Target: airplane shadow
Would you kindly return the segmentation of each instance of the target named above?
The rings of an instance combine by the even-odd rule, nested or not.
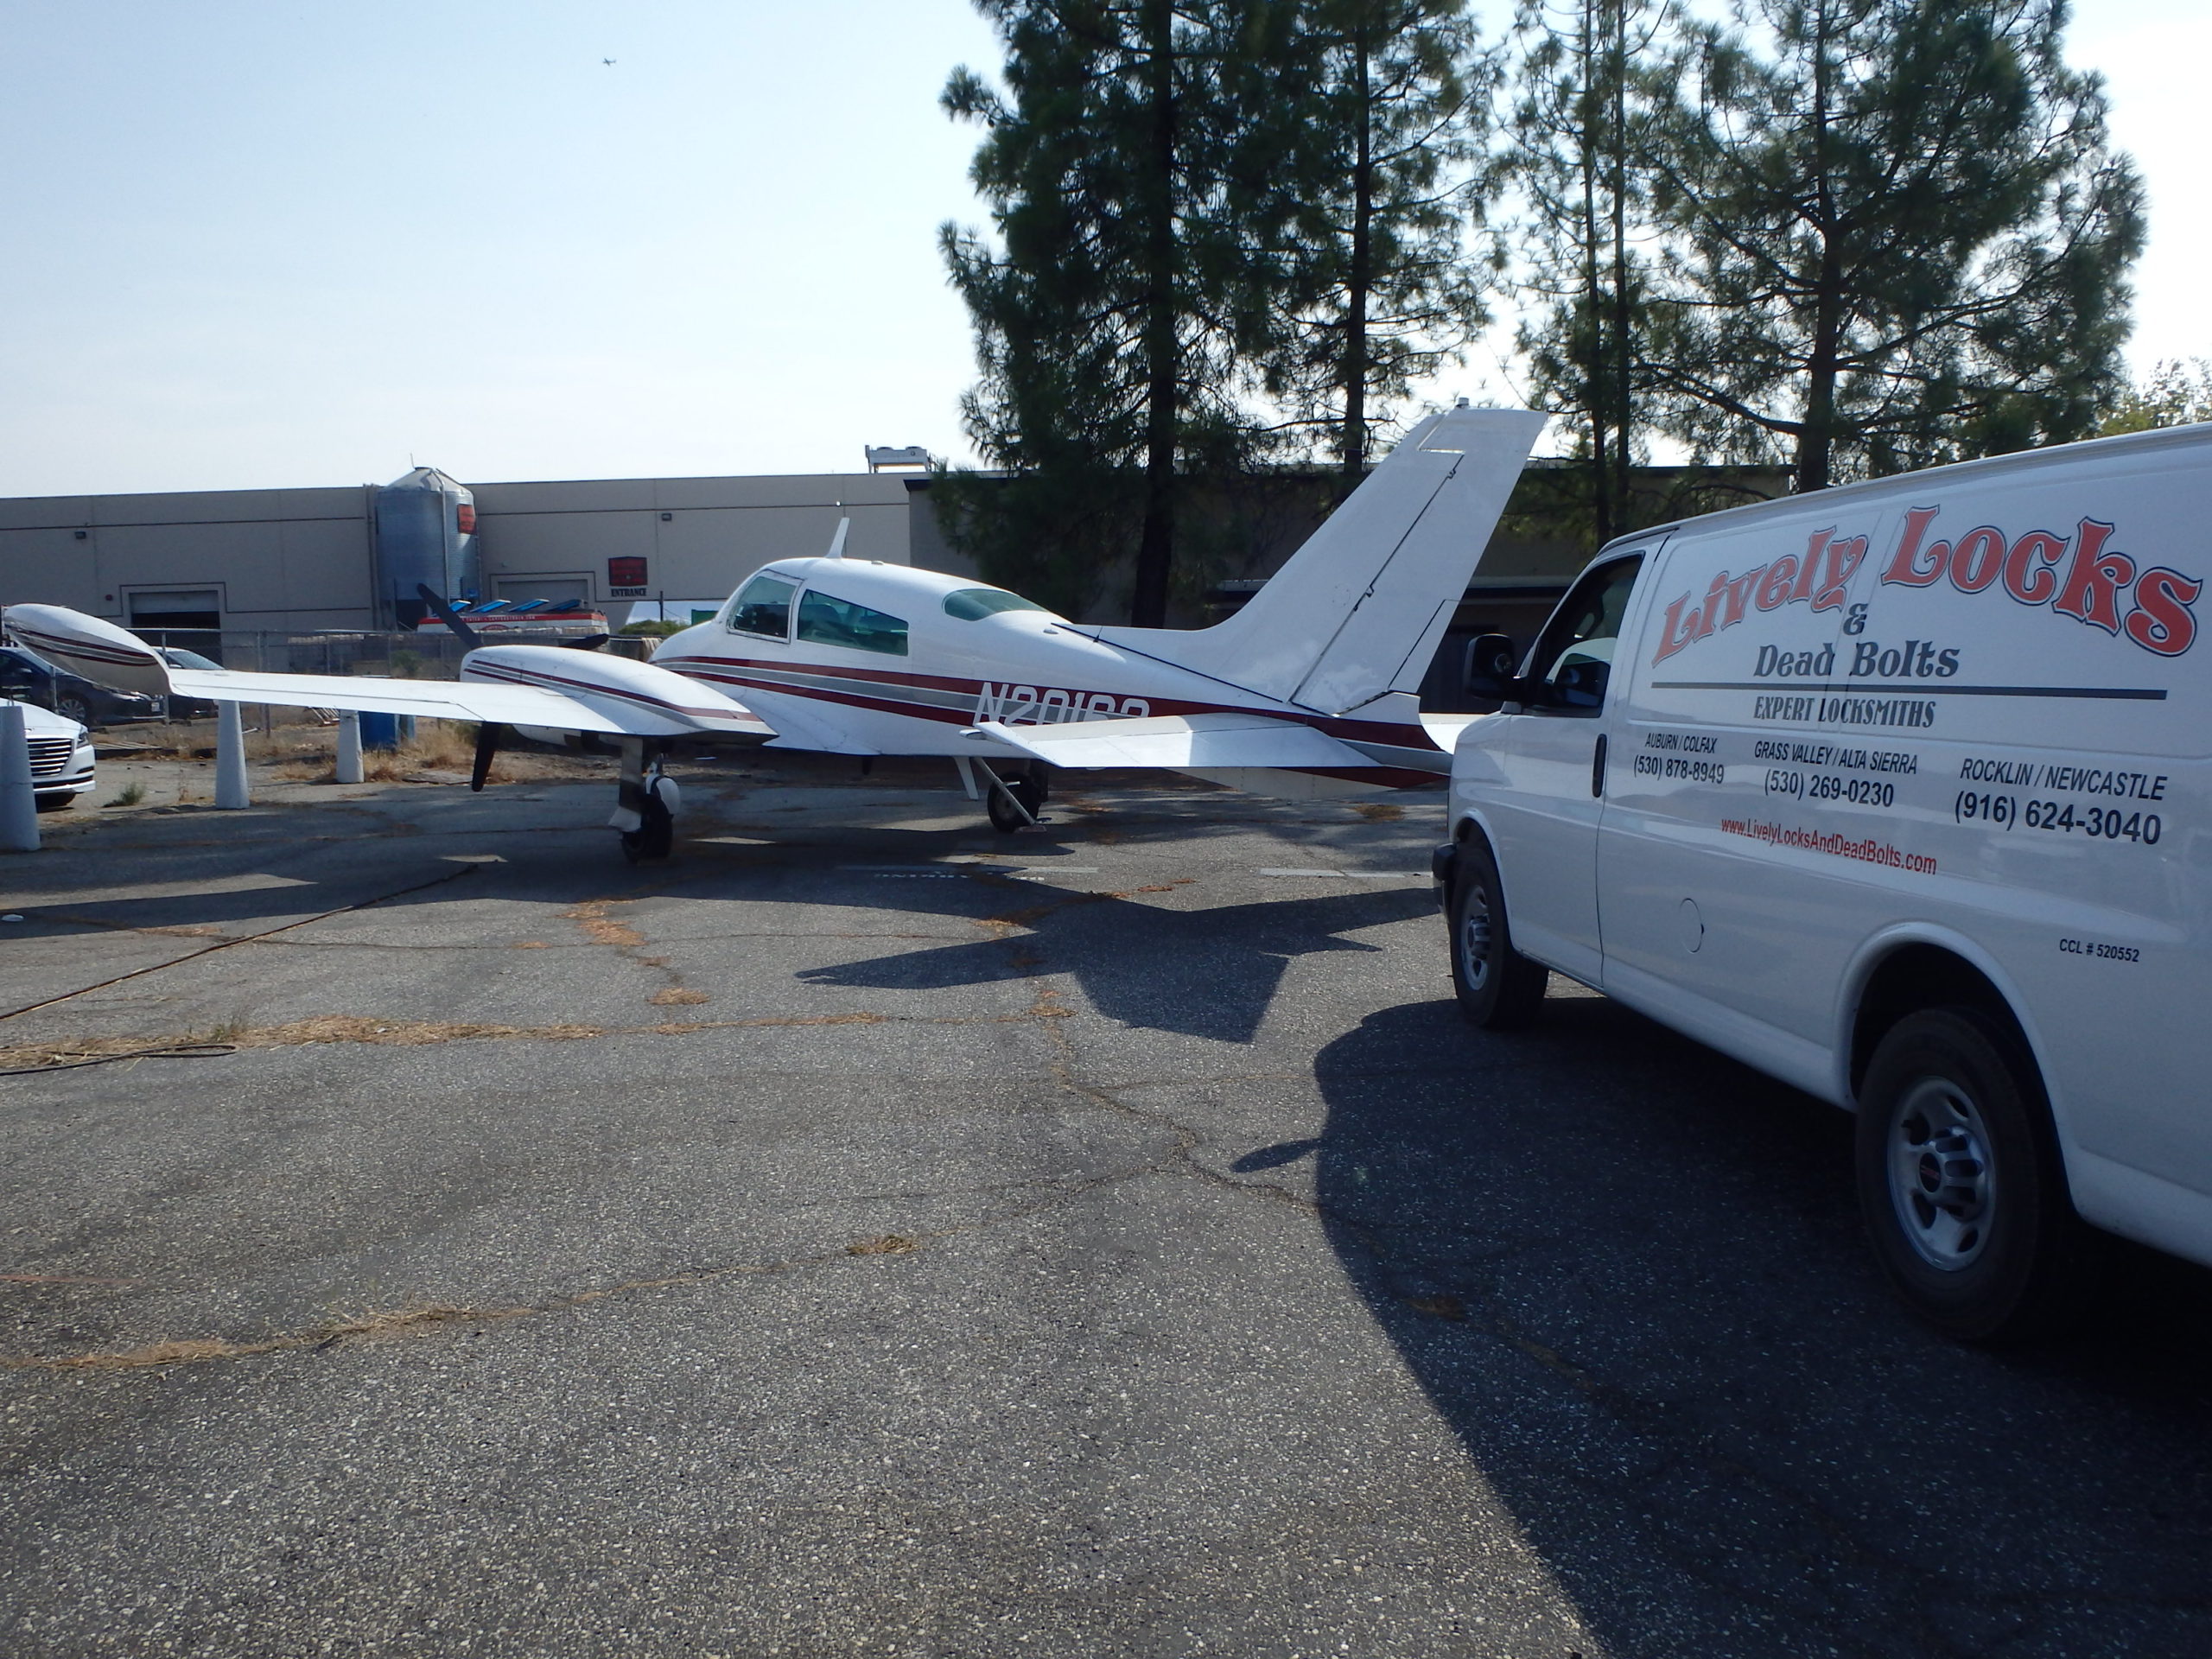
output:
[[[802,971],[804,982],[855,988],[945,988],[1066,970],[1074,976],[1084,997],[1100,1014],[1126,1025],[1236,1043],[1252,1041],[1292,959],[1310,954],[1376,951],[1381,948],[1337,936],[1425,913],[1432,908],[1426,892],[1401,888],[1179,911],[1120,898],[1033,888],[1036,899],[1010,911],[1026,931],[1014,950],[1005,939],[985,940]]]
[[[1597,997],[1557,997],[1538,1031],[1501,1038],[1466,1028],[1449,1001],[1388,1008],[1323,1050],[1314,1066],[1328,1112],[1320,1138],[1252,1150],[1236,1166],[1252,1172],[1313,1155],[1328,1234],[1348,1277],[1494,1491],[1611,1654],[2192,1655],[2212,1651],[2212,1436],[2203,1378],[2212,1351],[2212,1274],[2124,1247],[2114,1295],[2088,1331],[2044,1350],[1994,1354],[1953,1344],[1917,1326],[1888,1296],[1859,1239],[1849,1178],[1850,1119]]]

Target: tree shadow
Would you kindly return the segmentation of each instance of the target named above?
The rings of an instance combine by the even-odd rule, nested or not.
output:
[[[1509,1038],[1472,1032],[1447,1001],[1387,1009],[1321,1052],[1314,1070],[1329,1109],[1316,1172],[1329,1234],[1349,1276],[1471,1458],[1611,1654],[2194,1655],[2212,1651],[2212,1454],[2205,1378],[2212,1349],[2212,1274],[2145,1252],[2120,1251],[2130,1269],[2091,1328],[2043,1351],[1992,1353],[1955,1345],[1919,1327],[1891,1300],[1859,1239],[1849,1177],[1850,1119],[1598,997],[1554,997],[1538,1031]],[[1291,1145],[1247,1154],[1252,1167],[1299,1154]]]

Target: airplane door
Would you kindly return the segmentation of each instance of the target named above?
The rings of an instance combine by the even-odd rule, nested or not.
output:
[[[1480,750],[1490,760],[1480,790],[1502,876],[1510,927],[1516,948],[1588,983],[1598,983],[1602,968],[1596,874],[1598,836],[1614,723],[1608,696],[1614,654],[1643,554],[1639,550],[1586,570],[1548,622],[1523,670],[1526,696],[1519,709],[1478,723]]]

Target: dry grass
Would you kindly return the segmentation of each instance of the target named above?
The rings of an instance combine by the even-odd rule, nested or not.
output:
[[[587,901],[563,913],[562,918],[576,922],[593,943],[623,950],[640,948],[648,942],[641,933],[607,913],[614,905],[635,902],[628,899],[600,899]]]
[[[1402,806],[1389,803],[1359,803],[1352,804],[1351,810],[1370,823],[1385,823],[1399,821],[1405,816]]]
[[[664,1006],[703,1004],[710,1000],[707,994],[692,989],[671,987],[654,993],[649,1000],[652,1004]]]
[[[62,1039],[0,1047],[0,1069],[60,1067],[89,1059],[130,1055],[147,1051],[226,1045],[240,1050],[353,1043],[376,1046],[421,1046],[464,1041],[572,1041],[636,1035],[683,1036],[718,1030],[870,1025],[886,1022],[887,1016],[869,1010],[819,1015],[793,1015],[626,1026],[565,1024],[527,1027],[491,1023],[444,1022],[326,1015],[268,1027],[220,1026],[206,1033],[149,1039],[143,1036]],[[681,992],[652,999],[664,1004],[707,1001],[703,994]],[[929,1023],[969,1023],[957,1019]]]

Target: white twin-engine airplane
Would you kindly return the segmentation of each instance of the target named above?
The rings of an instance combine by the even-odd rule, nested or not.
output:
[[[6,630],[47,660],[118,689],[227,701],[395,713],[480,723],[474,786],[480,788],[504,734],[559,742],[578,734],[617,740],[623,760],[614,827],[632,860],[668,854],[678,793],[660,760],[679,741],[748,736],[777,747],[848,754],[949,756],[1001,831],[1036,823],[1051,768],[1159,767],[1268,795],[1306,798],[1440,785],[1465,715],[1422,715],[1414,696],[1544,421],[1529,411],[1459,407],[1417,426],[1241,611],[1205,630],[1160,630],[1073,624],[1009,592],[933,571],[844,558],[842,523],[826,557],[778,560],[748,578],[716,616],[662,640],[649,664],[554,645],[494,645],[469,651],[455,683],[175,668],[124,628],[63,607],[20,603],[4,611]]]

